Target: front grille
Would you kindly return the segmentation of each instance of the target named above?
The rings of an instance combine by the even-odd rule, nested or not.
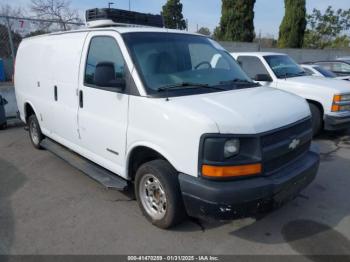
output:
[[[285,154],[264,163],[264,170],[267,175],[271,174],[272,172],[276,171],[286,165],[296,160],[300,157],[301,157],[309,150],[311,143],[312,142],[308,142],[298,148],[297,149]]]
[[[272,173],[285,166],[295,161],[309,151],[311,144],[313,134],[312,133],[312,126],[311,119],[306,119],[300,122],[282,129],[272,132],[261,137],[262,155],[264,170],[265,175],[271,175]],[[299,142],[296,148],[291,147],[292,142],[299,141]]]
[[[293,125],[284,129],[281,129],[277,131],[268,134],[262,137],[262,142],[261,140],[262,147],[263,147],[278,143],[284,140],[289,139],[294,136],[300,135],[302,133],[308,130],[312,130],[312,124],[311,119],[307,119]]]

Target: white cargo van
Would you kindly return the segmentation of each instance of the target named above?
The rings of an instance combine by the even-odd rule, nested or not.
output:
[[[115,26],[95,28],[47,35],[24,39],[18,50],[15,75],[16,94],[21,118],[29,127],[30,138],[35,147],[48,149],[107,187],[122,190],[134,186],[137,200],[145,216],[155,225],[162,228],[167,228],[180,222],[186,216],[227,219],[257,211],[261,208],[279,205],[292,198],[315,179],[319,164],[319,155],[311,147],[312,134],[310,110],[305,100],[297,96],[279,90],[263,87],[250,80],[235,61],[220,45],[209,38],[180,31],[159,28]]]
[[[309,76],[295,61],[285,54],[260,52],[245,52],[243,53],[233,53],[231,54],[238,62],[250,77],[264,86],[276,88],[296,94],[306,99],[309,103],[312,114],[314,135],[318,134],[323,128],[330,131],[341,130],[350,128],[350,82],[334,79]]]

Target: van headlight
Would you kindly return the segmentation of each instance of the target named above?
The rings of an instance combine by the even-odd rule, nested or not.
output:
[[[259,175],[263,171],[262,166],[261,145],[259,137],[238,137],[234,135],[204,134],[201,138],[199,151],[199,174],[204,177],[210,179],[239,179],[243,177]]]
[[[224,157],[226,158],[230,158],[237,155],[239,153],[240,147],[240,141],[237,139],[226,140],[224,147]]]

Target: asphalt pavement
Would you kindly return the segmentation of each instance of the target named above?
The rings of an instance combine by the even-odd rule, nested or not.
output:
[[[349,202],[350,174],[350,134],[324,134],[314,142],[320,147],[322,161],[317,179],[297,198],[278,210],[257,218],[247,218],[224,223],[189,220],[172,230],[161,230],[151,225],[143,216],[135,201],[126,194],[106,189],[49,152],[36,150],[31,146],[28,134],[22,126],[13,126],[0,132],[0,254],[167,254],[241,254],[288,255],[298,254],[319,261],[311,255],[334,254],[350,254],[350,206]]]

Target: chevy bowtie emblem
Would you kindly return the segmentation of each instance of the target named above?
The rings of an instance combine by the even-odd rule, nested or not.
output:
[[[298,147],[301,141],[298,139],[292,139],[294,140],[290,143],[289,148],[289,149],[294,150]]]

